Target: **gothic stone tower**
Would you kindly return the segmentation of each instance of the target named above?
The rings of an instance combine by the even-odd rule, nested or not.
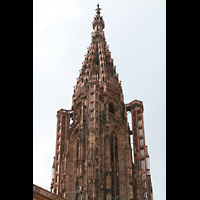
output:
[[[57,113],[57,121],[56,144],[55,155],[52,170],[52,176],[51,191],[65,198],[72,200],[86,199],[97,200],[114,200],[132,200],[151,199],[152,189],[148,163],[149,156],[145,144],[143,121],[143,105],[141,101],[136,100],[128,104],[125,104],[121,85],[116,72],[116,66],[113,65],[113,60],[104,36],[104,24],[103,17],[99,15],[101,10],[97,4],[96,15],[92,24],[94,30],[91,35],[91,43],[87,50],[77,81],[72,99],[72,106],[71,110],[60,109]],[[132,116],[132,124],[133,130],[131,131],[127,122],[127,111],[130,111]],[[133,135],[135,165],[132,160],[132,151],[130,143],[130,135]]]

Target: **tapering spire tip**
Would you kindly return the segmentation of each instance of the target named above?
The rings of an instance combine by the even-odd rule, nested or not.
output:
[[[98,16],[99,14],[100,16],[100,10],[101,10],[103,9],[99,8],[99,2],[97,5],[97,9],[94,10],[98,12],[96,12]]]

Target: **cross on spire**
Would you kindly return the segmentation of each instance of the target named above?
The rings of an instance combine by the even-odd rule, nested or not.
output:
[[[99,14],[100,16],[100,10],[101,10],[103,9],[99,8],[99,4],[97,4],[97,9],[94,10],[98,12],[96,12],[98,16]]]

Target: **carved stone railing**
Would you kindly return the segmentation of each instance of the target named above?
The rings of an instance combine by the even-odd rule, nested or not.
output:
[[[37,199],[42,199],[40,198],[41,196],[45,199],[46,196],[46,199],[59,200],[63,200],[65,199],[61,197],[42,188],[34,184],[33,185],[33,197],[35,197]]]
[[[130,110],[134,108],[133,107],[137,106],[141,106],[144,112],[143,102],[138,100],[133,100],[132,102],[125,104],[126,110],[128,111],[132,111]]]

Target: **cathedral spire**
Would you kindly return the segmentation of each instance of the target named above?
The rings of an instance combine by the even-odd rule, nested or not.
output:
[[[135,100],[125,105],[121,83],[118,78],[118,74],[106,41],[104,33],[104,22],[103,18],[100,14],[99,4],[97,4],[96,14],[92,24],[94,30],[91,34],[91,42],[86,54],[85,59],[82,63],[82,67],[79,73],[72,98],[72,105],[71,110],[60,109],[57,113],[56,146],[55,151],[55,155],[52,169],[53,173],[51,188],[53,192],[65,198],[88,199],[110,199],[129,199],[140,200],[145,198],[152,199],[152,189],[149,164],[149,155],[145,143],[145,139],[143,121],[143,102]],[[131,112],[133,128],[131,132],[127,119],[127,111]],[[131,141],[134,145],[134,157],[135,163],[132,162]],[[130,135],[134,137],[130,141]]]

